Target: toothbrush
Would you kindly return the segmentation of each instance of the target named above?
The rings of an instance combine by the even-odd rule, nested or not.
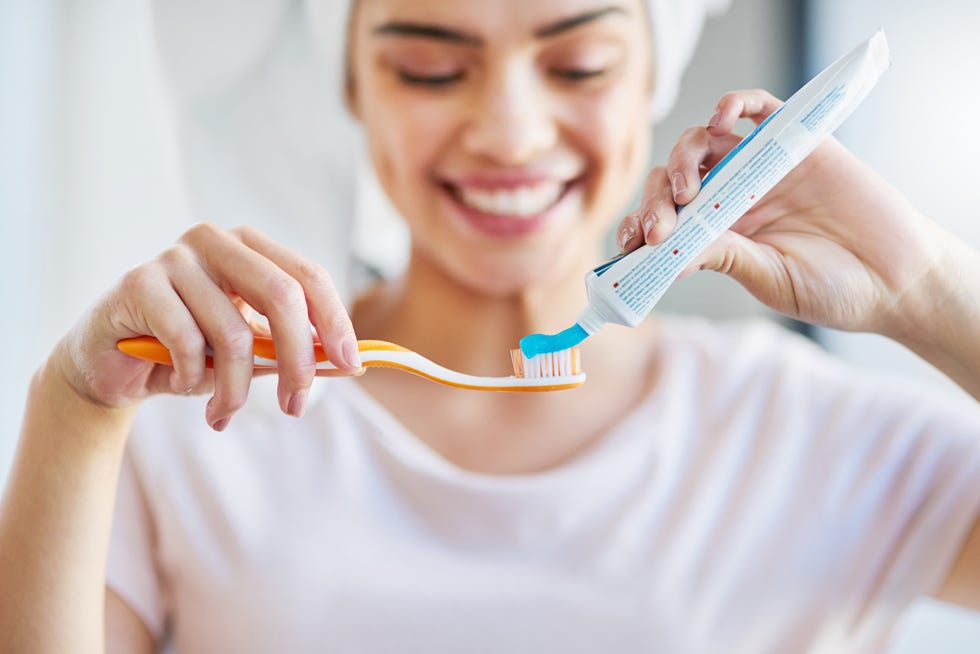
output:
[[[536,356],[533,361],[523,356],[519,349],[512,350],[511,355],[516,375],[505,377],[491,377],[470,375],[446,368],[411,350],[390,342],[378,340],[359,340],[358,346],[363,366],[398,369],[451,387],[487,391],[549,391],[570,389],[583,385],[587,376],[580,371],[578,348],[573,348],[547,356]],[[119,350],[131,356],[165,365],[173,365],[170,353],[155,337],[143,336],[121,340],[117,345]],[[275,369],[277,365],[272,339],[258,336],[253,340],[254,368]],[[314,347],[318,370],[337,370],[336,366],[328,360],[320,344],[315,342]],[[210,369],[213,365],[212,351],[208,347],[206,364]]]

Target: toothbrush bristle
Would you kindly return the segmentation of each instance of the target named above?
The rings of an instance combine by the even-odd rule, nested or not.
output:
[[[555,352],[539,354],[529,358],[525,356],[519,348],[511,350],[511,356],[515,376],[521,378],[544,378],[576,375],[581,372],[579,348],[576,346]]]

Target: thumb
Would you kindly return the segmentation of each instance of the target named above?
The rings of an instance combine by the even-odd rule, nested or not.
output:
[[[772,246],[756,242],[736,232],[730,230],[725,232],[713,242],[685,269],[680,278],[687,276],[698,270],[712,270],[729,276],[745,288],[755,297],[769,307],[792,316],[797,315],[796,298],[792,281],[783,256]]]

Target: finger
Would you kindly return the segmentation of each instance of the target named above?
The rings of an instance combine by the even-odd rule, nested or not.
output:
[[[362,375],[366,372],[367,368],[363,366],[353,373],[338,369],[324,368],[318,368],[316,372],[316,377],[358,377]]]
[[[349,316],[329,275],[323,268],[274,241],[259,231],[252,228],[244,227],[235,230],[244,243],[277,264],[299,281],[305,291],[310,321],[313,325],[328,358],[349,374],[362,368],[354,329]]]
[[[768,306],[793,317],[798,317],[800,312],[797,303],[790,267],[777,250],[766,244],[757,242],[733,231],[726,231],[700,254],[685,271],[686,275],[696,270],[713,270],[733,278],[759,300]]]
[[[184,393],[200,384],[205,374],[205,340],[194,318],[177,291],[163,266],[148,264],[137,267],[125,275],[121,281],[121,297],[137,299],[135,305],[126,309],[133,323],[131,336],[144,335],[153,335],[169,350],[173,367],[167,374],[169,378],[168,385],[173,392]]]
[[[195,395],[213,392],[213,370],[206,370],[199,384],[189,387],[179,388],[174,382],[174,369],[169,366],[156,365],[147,380],[146,387],[151,393],[172,393],[182,395]]]
[[[620,223],[617,229],[617,235],[616,240],[621,253],[627,253],[642,245],[644,241],[642,228],[640,222],[639,209],[627,215]]]
[[[682,205],[692,201],[700,188],[700,167],[709,151],[711,138],[706,129],[701,127],[691,127],[684,131],[672,149],[667,162],[667,174],[673,198],[676,203]]]
[[[695,198],[700,190],[702,174],[719,161],[740,142],[741,138],[733,134],[724,134],[716,137],[711,135],[705,127],[692,127],[685,131],[672,149],[667,162],[667,175],[674,201],[679,205],[687,204]]]
[[[263,315],[257,312],[241,298],[235,298],[234,303],[255,336],[271,337],[271,332],[268,322]]]
[[[657,167],[650,171],[645,181],[638,214],[639,224],[646,244],[655,245],[665,240],[677,225],[677,216],[676,209],[665,168]]]
[[[206,271],[202,269],[195,255],[186,246],[178,245],[165,252],[162,259],[168,270],[174,287],[195,319],[204,341],[211,346],[214,366],[214,392],[207,405],[206,416],[209,425],[219,431],[225,428],[232,417],[246,403],[253,371],[253,335],[245,319],[232,299],[218,287]]]
[[[302,414],[315,371],[315,361],[312,341],[309,330],[309,314],[303,289],[300,283],[279,266],[258,252],[248,247],[234,235],[207,224],[201,224],[189,230],[182,239],[190,245],[201,261],[204,268],[225,293],[237,295],[268,318],[276,352],[278,375],[278,396],[280,407],[287,414],[298,416]],[[243,329],[236,329],[230,336],[236,355],[246,343],[251,347],[252,333],[236,310]]]
[[[713,135],[718,136],[732,132],[736,121],[741,118],[747,118],[758,124],[767,118],[782,105],[782,101],[763,89],[733,91],[725,94],[716,105],[716,110],[708,122],[707,129]]]

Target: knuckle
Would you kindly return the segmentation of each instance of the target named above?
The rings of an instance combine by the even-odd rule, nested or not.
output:
[[[223,352],[231,361],[236,363],[247,360],[252,361],[253,335],[250,329],[242,323],[237,321],[230,325],[223,325],[212,338],[212,347]]]
[[[121,293],[126,296],[141,297],[147,296],[158,284],[161,276],[155,263],[149,262],[138,266],[125,273],[119,284]]]
[[[726,105],[738,100],[741,96],[743,92],[741,91],[729,91],[722,95],[718,102],[719,105]]]
[[[177,241],[187,243],[196,243],[208,241],[213,239],[223,231],[216,224],[206,221],[202,221],[191,226]]]
[[[257,228],[247,225],[240,225],[231,229],[230,232],[243,242],[247,243],[263,239],[265,236],[263,232]]]
[[[640,213],[636,217],[636,221],[639,222],[641,215],[651,211],[657,211],[664,203],[669,196],[669,187],[665,184],[655,189],[651,192],[645,195],[640,203]]]
[[[289,374],[280,373],[291,387],[297,390],[303,389],[304,390],[312,386],[312,381],[315,377],[316,369],[315,363],[311,361],[305,361],[294,366]]]
[[[321,266],[307,260],[301,260],[298,265],[298,274],[311,289],[321,294],[328,294],[333,295],[334,291],[334,287],[332,279],[327,271]]]
[[[266,294],[271,303],[275,306],[287,308],[293,308],[297,305],[305,301],[305,296],[303,290],[298,281],[285,274],[276,274],[270,276],[265,285],[266,289]]]
[[[666,174],[666,166],[660,165],[661,166],[656,166],[651,169],[648,175],[649,178],[654,179],[661,177]]]
[[[183,331],[178,333],[171,339],[172,341],[170,348],[175,356],[180,359],[189,359],[201,356],[203,353],[206,345],[203,335],[196,331]]]
[[[705,128],[698,126],[692,126],[687,128],[682,132],[681,141],[688,142],[700,140]]]
[[[679,171],[688,170],[695,167],[707,145],[707,141],[703,136],[708,134],[706,128],[691,128],[693,131],[682,140],[670,155],[665,176],[668,181],[673,174]]]
[[[331,312],[326,316],[325,325],[328,333],[337,344],[344,338],[354,336],[354,330],[348,315],[342,310],[336,310]]]
[[[648,205],[653,198],[657,197],[668,184],[667,168],[664,166],[659,166],[652,169],[648,174],[644,184],[644,191],[641,200],[641,207]]]
[[[183,267],[193,263],[195,258],[187,246],[182,243],[176,243],[162,252],[158,257],[160,261],[166,268],[171,269]]]

